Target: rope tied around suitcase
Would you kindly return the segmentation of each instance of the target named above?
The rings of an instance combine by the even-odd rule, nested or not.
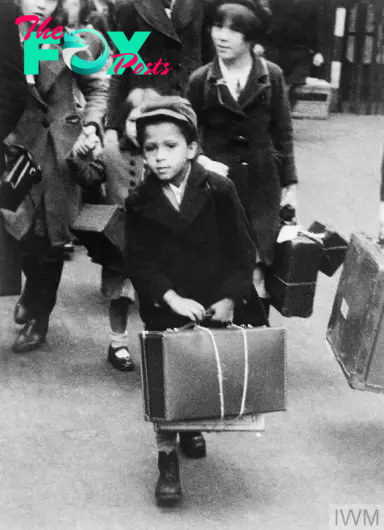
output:
[[[211,329],[196,324],[195,328],[204,331],[209,334],[212,344],[216,361],[219,387],[220,408],[221,420],[225,417],[224,388],[223,390],[223,376],[220,356],[215,337]],[[248,341],[246,331],[243,327],[231,324],[231,327],[241,330],[243,338],[244,348],[244,376],[243,391],[239,415],[238,419],[244,415],[248,386],[249,372],[249,367],[248,362],[249,356]]]

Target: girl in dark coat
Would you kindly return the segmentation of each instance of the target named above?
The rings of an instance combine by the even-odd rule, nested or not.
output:
[[[43,44],[59,51],[59,61],[40,61],[38,76],[27,76],[28,86],[28,100],[26,109],[9,141],[23,146],[29,150],[42,168],[42,182],[34,188],[32,194],[36,209],[31,227],[28,223],[22,226],[26,205],[22,203],[15,213],[8,212],[7,220],[11,227],[20,226],[20,238],[24,236],[22,241],[23,259],[22,265],[26,283],[21,297],[16,306],[14,316],[16,323],[25,325],[12,347],[14,352],[22,353],[34,350],[42,344],[48,330],[50,314],[55,304],[63,266],[64,246],[71,238],[69,227],[79,206],[80,188],[74,181],[68,169],[66,157],[73,147],[83,153],[92,148],[94,135],[101,130],[102,119],[105,113],[108,87],[108,79],[98,73],[90,75],[76,75],[65,65],[59,44]],[[19,0],[22,15],[37,14],[42,21],[54,14],[55,9],[61,8],[61,0],[42,2],[38,0]],[[76,82],[87,102],[81,116],[76,105],[73,89]],[[21,38],[30,27],[19,26]],[[55,28],[58,22],[53,18],[49,27]],[[86,49],[84,58],[90,59]]]
[[[255,270],[254,284],[267,310],[269,306],[264,283],[264,268],[273,264],[274,247],[279,229],[279,205],[290,204],[295,207],[295,186],[297,181],[293,150],[291,114],[282,72],[279,67],[254,55],[251,50],[262,36],[263,25],[267,23],[265,9],[251,0],[239,0],[236,4],[225,1],[220,2],[213,15],[211,34],[216,53],[213,61],[195,71],[190,78],[188,96],[198,117],[204,153],[210,158],[226,164],[229,168],[229,176],[235,185],[252,227],[254,240],[259,250],[257,258],[258,264]]]
[[[107,204],[123,206],[126,199],[143,179],[144,173],[144,162],[141,150],[137,142],[136,133],[136,120],[140,114],[140,110],[145,102],[159,97],[158,93],[151,89],[144,89],[136,88],[131,92],[123,106],[122,110],[125,120],[125,127],[121,134],[118,146],[106,145],[103,150],[98,145],[94,151],[92,157],[69,157],[69,163],[81,185],[87,190],[106,182]],[[102,279],[102,294],[109,299],[110,343],[108,350],[108,361],[117,369],[123,371],[130,371],[134,369],[134,364],[129,352],[127,327],[130,307],[135,298],[134,290],[131,281],[126,277],[124,264],[113,256],[109,256],[107,263],[103,258]]]

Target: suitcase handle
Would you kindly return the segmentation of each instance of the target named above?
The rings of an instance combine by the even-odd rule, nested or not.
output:
[[[322,247],[323,245],[324,238],[326,234],[324,233],[320,234],[316,234],[308,231],[304,229],[300,229],[299,232],[299,234],[303,235],[309,239],[310,239],[315,242],[320,244]]]

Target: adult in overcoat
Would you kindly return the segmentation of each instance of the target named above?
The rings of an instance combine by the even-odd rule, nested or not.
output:
[[[3,170],[4,158],[2,146],[3,141],[16,125],[24,110],[27,98],[27,86],[23,70],[23,62],[18,30],[15,24],[15,20],[17,16],[16,8],[13,0],[1,0],[0,5],[0,100],[0,174]]]
[[[276,63],[282,68],[287,84],[290,88],[291,103],[295,102],[295,91],[298,86],[305,84],[306,78],[311,76],[312,66],[319,67],[325,62],[322,53],[324,47],[322,38],[321,17],[319,2],[308,0],[269,0],[269,6],[272,12],[272,26],[267,38],[266,57]]]
[[[165,95],[184,95],[189,76],[195,69],[201,65],[201,38],[204,8],[204,2],[200,0],[147,0],[120,0],[116,7],[116,17],[119,31],[123,31],[129,40],[136,31],[151,31],[139,52],[140,56],[146,64],[151,62],[153,67],[161,58],[162,64],[168,62],[172,69],[164,75],[160,75],[164,67],[157,68],[158,74],[146,75],[134,75],[132,68],[128,68],[120,75],[112,75],[107,118],[107,129],[118,131],[123,124],[121,118],[121,106],[130,91],[136,87],[151,87]]]
[[[75,182],[69,170],[66,158],[76,142],[84,148],[84,129],[89,136],[101,130],[103,116],[105,115],[108,87],[108,78],[97,73],[92,75],[76,75],[65,65],[59,45],[50,44],[46,46],[59,49],[59,61],[41,61],[39,75],[29,79],[27,107],[9,141],[23,145],[30,151],[42,169],[42,182],[33,189],[31,196],[36,209],[33,218],[26,213],[27,205],[26,200],[13,215],[9,213],[8,220],[10,227],[15,226],[19,231],[18,237],[22,240],[23,254],[23,271],[26,277],[25,288],[14,312],[15,322],[26,325],[13,345],[13,351],[18,352],[30,351],[36,348],[44,341],[48,328],[49,316],[54,306],[63,266],[64,245],[70,241],[70,224],[76,214],[80,199],[80,188]],[[73,90],[76,84],[83,93],[87,103],[81,113],[76,103]],[[90,59],[89,51],[85,50],[83,58]]]
[[[197,115],[201,132],[202,147],[206,155],[229,166],[229,177],[233,181],[251,224],[259,261],[267,265],[272,265],[274,257],[274,248],[279,228],[279,213],[282,190],[297,182],[297,177],[293,152],[292,121],[282,71],[277,65],[253,56],[253,65],[247,82],[237,102],[232,97],[223,79],[217,58],[192,74],[188,90],[188,97]]]

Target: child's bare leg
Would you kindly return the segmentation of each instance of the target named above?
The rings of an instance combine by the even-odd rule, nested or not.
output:
[[[108,352],[108,359],[115,368],[124,371],[130,371],[134,369],[134,365],[129,353],[128,344],[128,334],[126,329],[127,327],[129,311],[129,307],[131,304],[131,300],[125,297],[121,297],[116,299],[111,299],[109,307],[109,316],[111,331],[110,340],[111,340]]]
[[[117,299],[111,299],[109,307],[109,317],[110,321],[111,331],[116,334],[125,334],[127,326],[128,321],[129,307],[131,303],[130,298],[121,297]]]

